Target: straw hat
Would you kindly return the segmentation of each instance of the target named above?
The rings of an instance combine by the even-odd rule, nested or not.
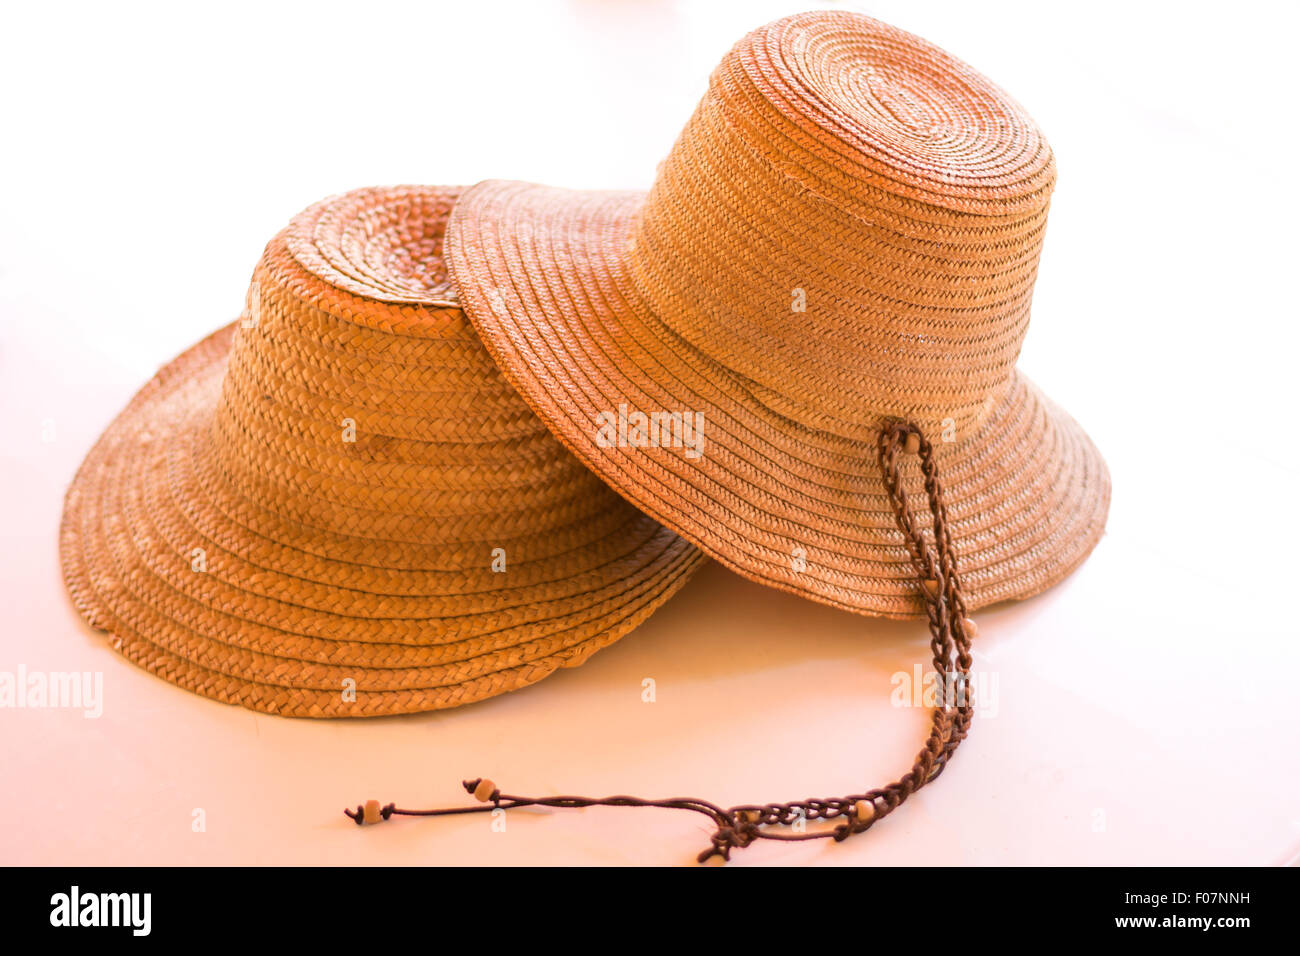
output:
[[[750,33],[727,54],[648,193],[580,192],[492,180],[465,191],[448,225],[448,266],[464,307],[507,376],[560,440],[630,501],[745,576],[849,610],[893,617],[920,616],[927,605],[880,473],[871,464],[881,426],[906,420],[932,441],[947,491],[950,526],[970,608],[1032,595],[1062,579],[1084,559],[1102,535],[1111,490],[1105,463],[1083,430],[1017,369],[1055,176],[1054,156],[1034,123],[1008,95],[972,68],[919,38],[858,14],[819,12],[786,18]],[[920,465],[911,457],[902,470],[904,487],[922,501]]]
[[[443,230],[456,190],[441,188],[364,189],[314,205],[271,241],[256,268],[243,317],[176,358],[142,389],[90,452],[68,492],[60,545],[67,584],[80,612],[132,661],[192,691],[253,709],[293,716],[367,716],[446,708],[524,686],[583,659],[631,630],[678,589],[703,559],[693,547],[633,509],[566,453],[503,380],[449,290],[441,258]]]

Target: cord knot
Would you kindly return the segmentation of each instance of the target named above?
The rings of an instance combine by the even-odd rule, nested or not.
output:
[[[715,858],[722,863],[730,860],[731,849],[745,849],[758,837],[758,822],[753,815],[746,813],[737,813],[734,822],[722,822],[711,837],[711,846],[697,856],[697,862],[716,865]]]

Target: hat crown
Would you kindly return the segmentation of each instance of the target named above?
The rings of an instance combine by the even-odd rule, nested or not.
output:
[[[401,560],[427,560],[440,566],[485,568],[487,549],[552,530],[555,548],[573,547],[574,529],[586,521],[597,527],[610,522],[612,495],[553,439],[497,369],[451,292],[441,257],[443,230],[456,193],[427,187],[367,189],[327,200],[306,210],[269,243],[255,270],[212,424],[213,453],[225,480],[262,512],[331,534],[365,537]]]
[[[801,14],[767,25],[742,39],[715,70],[707,93],[666,160],[630,236],[629,265],[632,280],[667,329],[744,380],[756,398],[783,414],[816,428],[851,436],[887,417],[906,417],[924,426],[974,427],[1009,382],[1024,335],[1055,173],[1053,155],[1035,124],[1009,96],[967,65],[919,38],[859,14]]]

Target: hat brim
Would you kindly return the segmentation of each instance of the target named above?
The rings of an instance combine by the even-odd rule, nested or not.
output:
[[[505,181],[486,181],[461,194],[449,221],[446,255],[461,303],[505,375],[562,442],[620,494],[727,566],[754,580],[859,613],[910,619],[923,613],[914,573],[875,463],[875,434],[852,439],[803,426],[758,402],[742,379],[677,336],[640,300],[625,257],[643,193],[573,191]],[[1060,581],[1082,562],[1103,534],[1111,483],[1104,461],[1080,426],[1017,371],[972,433],[947,442],[933,436],[967,601],[972,608],[1033,595]],[[681,448],[637,447],[600,440],[600,417],[622,407],[643,412],[699,412],[705,424],[703,453],[692,460]],[[925,500],[914,458],[905,464],[904,481],[918,503]]]
[[[602,519],[600,537],[556,545],[554,533],[514,543],[509,574],[443,569],[397,559],[409,546],[399,544],[342,562],[326,531],[287,526],[223,484],[210,454],[209,434],[237,322],[199,342],[161,370],[134,398],[88,454],[67,494],[61,532],[62,568],[75,605],[92,627],[111,633],[113,646],[136,664],[188,690],[229,703],[292,717],[375,716],[448,708],[533,684],[562,666],[573,666],[630,631],[679,589],[704,559],[692,546],[611,495],[616,507]]]

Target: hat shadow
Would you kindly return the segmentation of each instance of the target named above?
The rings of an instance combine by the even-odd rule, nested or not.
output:
[[[669,601],[637,629],[577,667],[560,670],[535,686],[474,704],[460,710],[507,705],[525,706],[530,696],[626,695],[628,686],[639,687],[648,674],[660,685],[704,687],[724,681],[732,682],[768,672],[782,672],[832,661],[849,662],[870,686],[888,688],[890,675],[911,670],[915,663],[930,668],[929,631],[923,621],[899,621],[858,615],[748,580],[714,561],[705,566]]]
[[[891,670],[928,657],[929,632],[923,623],[862,616],[749,580],[713,561],[693,578],[657,615],[619,644],[630,644],[641,636],[646,648],[627,647],[628,654],[650,652],[650,644],[661,669],[667,660],[683,661],[693,675],[703,678],[729,676],[790,666],[811,660],[852,657],[868,668],[881,667]]]

